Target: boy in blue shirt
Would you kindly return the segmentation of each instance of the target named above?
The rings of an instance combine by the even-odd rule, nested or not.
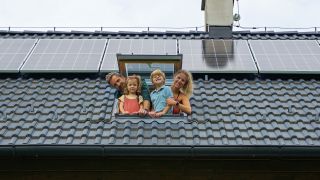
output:
[[[172,107],[168,105],[167,106],[166,100],[169,98],[173,97],[173,95],[171,89],[167,86],[163,85],[165,84],[165,74],[160,70],[158,69],[152,72],[150,77],[151,81],[155,88],[155,90],[151,92],[150,97],[151,97],[152,107],[152,111],[148,112],[151,117],[159,117],[163,115],[168,113],[168,114],[172,113]]]

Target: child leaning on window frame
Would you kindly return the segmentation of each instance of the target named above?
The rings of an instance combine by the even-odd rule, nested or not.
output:
[[[173,96],[171,89],[167,86],[165,86],[165,74],[160,70],[158,69],[152,72],[150,77],[151,81],[155,88],[155,90],[151,92],[150,97],[151,97],[152,107],[152,111],[148,114],[152,117],[159,117],[165,114],[171,114],[172,112],[172,106],[169,106],[166,102],[166,101],[168,98],[172,98]]]
[[[140,76],[134,75],[132,76],[128,76],[126,79],[126,85],[124,89],[124,95],[122,95],[119,99],[119,110],[120,114],[127,114],[131,115],[138,114],[139,110],[142,109],[143,109],[143,99],[141,95],[140,97],[141,89],[141,80]]]

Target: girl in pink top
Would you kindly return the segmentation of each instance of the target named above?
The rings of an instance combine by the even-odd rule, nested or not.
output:
[[[138,113],[140,109],[143,109],[143,100],[142,96],[138,95],[141,93],[141,83],[140,76],[134,75],[132,76],[128,76],[126,79],[126,86],[124,89],[124,95],[122,95],[119,99],[119,110],[121,114],[130,114],[130,115]]]

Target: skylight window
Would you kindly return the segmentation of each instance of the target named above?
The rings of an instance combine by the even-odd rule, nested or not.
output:
[[[177,55],[133,55],[121,54],[117,54],[117,57],[119,69],[120,74],[127,77],[127,76],[135,74],[140,75],[142,79],[145,79],[148,85],[151,85],[150,76],[151,72],[157,69],[159,69],[165,73],[166,75],[166,84],[168,85],[172,83],[174,73],[182,68],[182,56],[181,54]]]
[[[130,54],[117,54],[117,59],[119,71],[120,74],[126,77],[133,75],[140,75],[141,79],[145,80],[151,92],[153,87],[150,78],[151,73],[155,70],[158,69],[165,73],[166,78],[165,85],[170,86],[173,81],[173,77],[175,73],[182,68],[182,54],[170,55],[149,55],[151,54],[144,55],[138,54],[140,55]],[[119,102],[117,98],[114,108],[114,114],[117,119],[126,118],[139,119],[142,118],[138,116],[126,115],[118,114],[118,109]],[[163,118],[181,118],[182,114],[180,115],[164,115]]]

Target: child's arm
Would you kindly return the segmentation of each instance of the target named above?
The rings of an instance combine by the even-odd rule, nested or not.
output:
[[[119,110],[121,114],[124,114],[125,110],[124,112],[124,107],[123,106],[124,104],[121,100],[119,103]]]
[[[124,104],[123,100],[124,102],[124,98],[122,95],[119,99],[119,108],[120,114],[127,114],[128,112],[124,110]]]
[[[148,115],[153,118],[157,117],[156,116],[156,113],[153,108],[152,108],[150,112],[148,112]]]
[[[139,106],[139,111],[137,113],[138,115],[143,116],[147,115],[149,111],[149,109],[145,109],[145,102],[142,96],[140,95],[138,96]]]
[[[164,115],[165,114],[170,110],[171,106],[167,105],[161,112],[156,113],[155,117],[156,115],[156,117],[160,117]]]
[[[139,101],[138,99],[139,103],[140,111],[143,110],[144,110],[144,100],[142,96],[140,96],[138,97]]]

